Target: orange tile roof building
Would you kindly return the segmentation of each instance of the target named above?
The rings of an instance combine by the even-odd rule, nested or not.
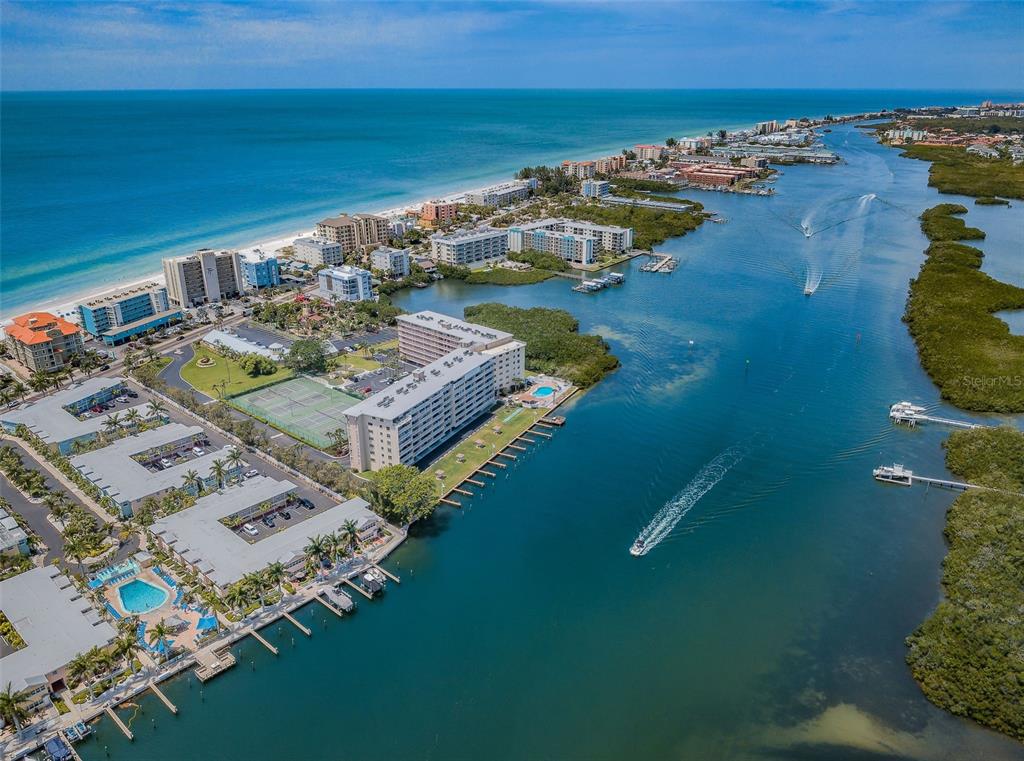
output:
[[[34,371],[48,372],[61,368],[75,355],[84,352],[82,332],[78,326],[64,319],[47,312],[31,312],[14,318],[13,323],[4,329],[12,352],[16,359],[28,368]]]
[[[420,216],[420,223],[433,229],[440,227],[456,220],[458,214],[459,204],[454,202],[430,201],[423,204]]]

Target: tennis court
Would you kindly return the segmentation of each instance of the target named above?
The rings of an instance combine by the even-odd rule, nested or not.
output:
[[[284,431],[321,448],[328,448],[332,443],[328,433],[339,428],[347,428],[343,412],[361,399],[304,377],[298,377],[287,381],[260,389],[232,398],[231,403],[243,411],[268,422]]]

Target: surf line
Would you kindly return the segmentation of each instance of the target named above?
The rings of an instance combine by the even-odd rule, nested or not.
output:
[[[639,534],[630,549],[630,553],[635,556],[644,556],[668,536],[683,517],[692,509],[694,505],[723,479],[730,469],[743,459],[747,451],[739,446],[733,446],[722,452],[705,465],[701,469],[687,485],[658,511],[650,522]]]

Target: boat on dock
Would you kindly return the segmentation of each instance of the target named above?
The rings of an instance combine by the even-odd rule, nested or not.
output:
[[[327,600],[337,609],[345,613],[349,613],[355,609],[355,601],[346,593],[341,588],[341,584],[324,589],[322,593]]]
[[[896,424],[905,424],[914,428],[918,423],[931,422],[962,428],[971,429],[983,427],[983,425],[966,421],[948,418],[927,414],[927,408],[908,401],[900,401],[890,406],[889,418]]]
[[[359,576],[358,578],[360,586],[370,595],[374,596],[383,591],[385,587],[385,583],[378,578],[379,574],[374,573],[374,569],[370,569]]]
[[[913,471],[907,469],[901,464],[894,464],[891,466],[882,466],[878,467],[873,470],[873,477],[880,482],[904,486],[912,486],[914,478]]]

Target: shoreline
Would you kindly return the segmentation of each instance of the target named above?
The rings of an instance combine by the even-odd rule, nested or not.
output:
[[[153,281],[164,283],[163,272],[160,268],[147,275],[130,275],[116,285],[92,286],[44,301],[11,309],[0,309],[0,329],[9,324],[14,316],[35,311],[47,311],[66,318],[77,317],[77,305],[122,290]],[[514,175],[497,174],[480,180],[485,184],[448,190],[439,190],[425,197],[385,209],[363,212],[379,216],[395,215],[410,209],[417,209],[432,199],[451,200],[463,196],[479,188],[514,179]],[[263,249],[271,252],[285,245],[290,245],[295,238],[312,234],[312,231],[304,231],[283,237],[276,233],[275,237],[234,246],[213,244],[210,248],[232,248],[241,252]],[[850,114],[835,116],[837,122],[855,118],[864,114]],[[589,148],[586,153],[599,153],[611,149]],[[725,129],[742,129],[742,126],[721,127]],[[817,115],[814,119],[824,118]],[[186,254],[169,254],[173,256]]]

